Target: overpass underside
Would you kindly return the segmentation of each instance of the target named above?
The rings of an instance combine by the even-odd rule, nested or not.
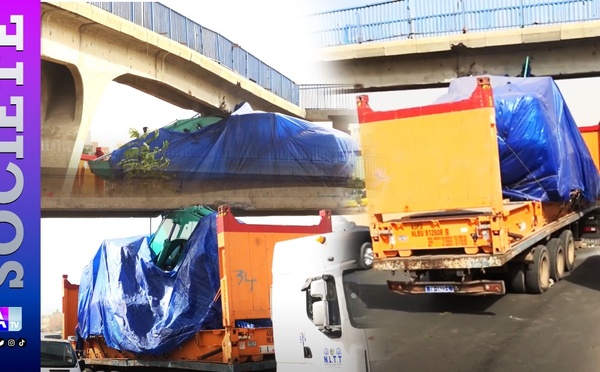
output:
[[[109,187],[103,195],[69,196],[45,196],[41,213],[41,217],[152,217],[169,210],[190,205],[206,205],[216,210],[218,206],[226,204],[239,216],[266,215],[310,215],[324,209],[330,210],[337,214],[345,214],[359,212],[355,207],[344,207],[344,202],[350,198],[353,188],[312,186],[290,187],[262,187],[233,190],[202,190],[183,192],[163,187],[137,188],[133,191],[113,190]]]
[[[535,76],[551,76],[557,79],[600,76],[600,20],[581,23],[534,27],[525,29],[486,32],[421,39],[386,42],[377,42],[326,48],[322,51],[316,64],[322,83],[352,85],[355,92],[366,92],[417,89],[446,86],[453,78],[481,74],[517,76],[522,73],[524,61],[529,57],[531,73]]]

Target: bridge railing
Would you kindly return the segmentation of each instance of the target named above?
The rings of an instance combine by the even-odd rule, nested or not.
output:
[[[396,0],[358,7],[320,13],[308,16],[308,29],[312,31],[313,43],[318,47],[322,47],[378,41],[384,41],[427,37],[501,29],[529,27],[539,25],[595,20],[600,19],[600,0],[446,0],[442,1],[420,0]]]
[[[299,92],[298,85],[275,69],[264,63],[253,55],[223,36],[202,26],[177,12],[159,3],[153,2],[89,2],[95,6],[182,44],[196,51],[245,77],[282,98],[294,104],[299,105]]]
[[[356,108],[355,94],[350,93],[352,86],[346,85],[311,84],[303,84],[299,85],[300,95],[300,106],[307,110],[355,110]]]

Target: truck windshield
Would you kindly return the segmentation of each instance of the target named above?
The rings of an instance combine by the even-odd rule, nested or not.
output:
[[[398,280],[398,275],[392,276],[390,272],[372,270],[355,270],[343,272],[343,285],[347,308],[352,326],[356,328],[373,328],[384,327],[395,324],[403,309],[403,300],[402,296],[394,293],[388,289],[387,280]]]
[[[66,368],[75,367],[77,363],[77,359],[73,349],[69,343],[46,340],[41,340],[41,367],[49,367]]]

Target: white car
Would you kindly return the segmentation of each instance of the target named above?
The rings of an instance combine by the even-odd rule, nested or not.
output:
[[[83,361],[78,361],[76,354],[71,344],[66,340],[41,337],[41,372],[59,371],[62,372],[80,372],[85,368]]]

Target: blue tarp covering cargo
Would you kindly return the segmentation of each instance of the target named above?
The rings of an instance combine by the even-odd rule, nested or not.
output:
[[[220,181],[261,180],[267,182],[275,180],[293,181],[303,184],[315,184],[322,185],[337,184],[352,177],[355,170],[358,144],[350,135],[337,130],[316,125],[304,120],[277,113],[253,111],[247,104],[222,121],[192,132],[185,133],[164,128],[159,129],[159,135],[149,143],[151,148],[161,147],[164,141],[168,141],[168,148],[165,154],[170,161],[163,174],[173,176],[180,181]],[[128,149],[140,145],[141,140],[137,139],[112,152],[109,160],[110,166],[117,178],[123,178],[123,173],[119,164],[124,158]]]
[[[165,271],[156,264],[157,255],[151,248],[152,235],[118,239],[105,240],[89,264],[84,269],[79,284],[77,317],[78,321],[77,332],[82,341],[93,336],[102,336],[109,347],[142,355],[157,355],[167,353],[191,338],[199,331],[223,328],[221,299],[219,295],[220,281],[217,235],[217,212],[208,212],[200,220],[192,232],[184,247],[182,258],[172,269]],[[254,319],[250,320],[236,320],[236,328],[272,327],[271,319]],[[332,221],[335,231],[352,228],[354,224],[342,218],[333,217]],[[279,216],[277,220],[290,222],[289,218]],[[184,218],[181,213],[174,218]],[[174,225],[166,224],[169,230]]]
[[[78,307],[79,335],[85,339],[93,335],[100,335],[104,337],[108,346],[116,349],[151,355],[167,352],[191,337],[200,330],[222,328],[221,300],[213,301],[219,288],[219,268],[217,248],[216,212],[201,219],[188,241],[184,258],[172,271],[163,271],[154,264],[149,242],[150,236],[108,240],[103,243],[93,259],[84,270],[80,281]]]
[[[586,145],[558,87],[551,77],[540,77],[520,78],[491,76],[496,112],[502,183],[504,197],[514,200],[533,200],[558,202],[569,201],[571,191],[580,190],[587,201],[594,201],[599,197],[600,177]],[[452,81],[447,94],[438,99],[438,103],[455,101],[468,98],[476,87],[476,77],[464,77]]]

